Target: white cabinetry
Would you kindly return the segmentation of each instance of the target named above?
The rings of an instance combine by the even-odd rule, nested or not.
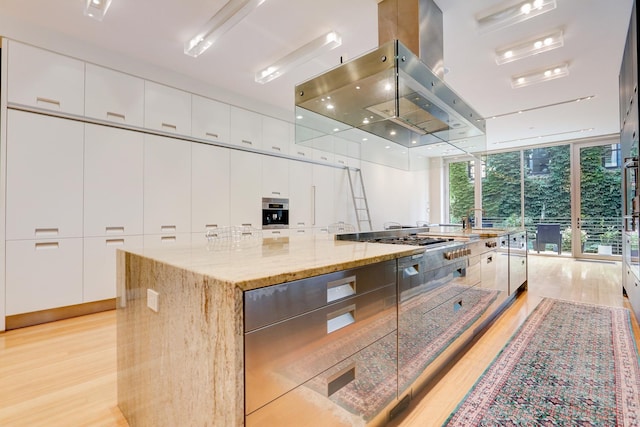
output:
[[[82,252],[83,242],[81,238],[70,239],[6,241],[6,316],[60,307],[82,303],[83,286],[82,279]]]
[[[339,168],[335,168],[333,172],[334,176],[334,214],[337,221],[341,221],[356,226],[355,221],[355,212],[350,201],[350,195],[349,178],[347,175],[347,169]]]
[[[99,301],[116,297],[116,249],[131,249],[143,247],[143,236],[108,236],[106,237],[93,237],[84,239],[83,280],[83,302]]]
[[[84,62],[48,51],[13,41],[8,43],[8,101],[77,115],[84,115]]]
[[[263,156],[262,165],[262,195],[265,197],[273,197],[275,198],[288,197],[289,193],[289,173],[288,160],[281,157]]]
[[[166,132],[187,135],[191,135],[191,94],[180,90],[145,80],[145,127]]]
[[[322,227],[337,222],[334,213],[334,168],[329,166],[313,165],[313,207],[312,216],[314,227]]]
[[[232,190],[230,196],[230,225],[244,225],[251,226],[255,228],[262,228],[261,218],[262,206],[261,186],[260,181],[262,177],[261,166],[262,159],[260,155],[254,153],[232,150],[230,153],[230,187]]]
[[[144,234],[165,234],[173,236],[177,233],[191,233],[191,143],[165,137],[150,135],[144,135]]]
[[[230,109],[230,143],[241,147],[259,149],[262,147],[262,124],[261,115],[253,112],[232,106]]]
[[[207,230],[229,225],[229,167],[229,149],[202,144],[194,143],[192,147],[192,191],[191,220],[192,232],[204,235]]]
[[[7,240],[73,237],[82,237],[83,207],[83,124],[75,121],[55,118],[21,111],[9,110],[7,122],[7,179],[6,236]]]
[[[291,136],[290,133],[290,124],[284,121],[265,116],[262,119],[262,135],[263,133],[262,148],[266,151],[271,151],[282,154],[287,154],[289,150]]]
[[[124,130],[95,125],[87,124],[85,128],[84,172],[84,236],[138,235],[143,233],[143,163],[144,143],[142,134]]]
[[[86,64],[85,77],[86,84],[85,91],[85,116],[140,127],[144,126],[144,80],[127,74],[90,64]]]
[[[289,161],[290,189],[290,195],[289,212],[290,228],[302,229],[314,226],[312,221],[313,217],[312,210],[313,206],[312,179],[312,165],[306,162],[294,161]]]
[[[174,234],[152,235],[145,235],[143,244],[145,248],[156,248],[165,247],[178,244],[183,245],[188,245],[191,241],[191,233],[172,233]]]
[[[229,142],[230,109],[229,105],[196,95],[192,95],[192,118],[191,135],[196,138],[227,143]]]

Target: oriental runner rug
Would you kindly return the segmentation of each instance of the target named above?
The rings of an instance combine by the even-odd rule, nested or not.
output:
[[[629,310],[622,308],[615,308],[544,299],[506,345],[444,425],[451,426],[608,426],[640,426],[640,371],[637,351],[631,327]]]

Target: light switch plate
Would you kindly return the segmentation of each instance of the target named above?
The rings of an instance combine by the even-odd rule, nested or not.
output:
[[[151,289],[147,289],[147,306],[152,310],[156,312],[158,312],[159,306],[159,293]]]

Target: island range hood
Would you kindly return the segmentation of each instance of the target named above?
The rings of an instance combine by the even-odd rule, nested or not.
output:
[[[484,151],[485,120],[443,81],[442,13],[433,0],[383,0],[379,5],[379,47],[296,86],[295,91],[296,116],[300,123],[296,123],[296,142],[311,145],[329,135],[341,134],[344,139],[363,144],[368,138],[362,136],[364,132],[385,140],[385,148],[389,148],[389,142],[401,148],[403,154],[412,149],[445,142],[468,152]],[[481,135],[482,144],[467,141],[477,141]]]

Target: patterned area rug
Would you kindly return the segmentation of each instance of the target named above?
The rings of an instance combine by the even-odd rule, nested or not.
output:
[[[640,426],[640,372],[637,349],[633,337],[628,309],[565,302],[551,299],[544,299],[515,334],[444,425],[449,426],[605,426]]]

